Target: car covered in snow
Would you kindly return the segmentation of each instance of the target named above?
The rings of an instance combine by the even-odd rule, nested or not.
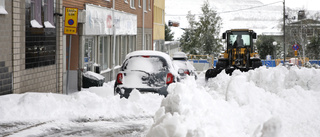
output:
[[[169,55],[163,52],[155,51],[142,50],[140,51],[135,51],[127,54],[120,71],[117,75],[114,86],[114,90],[115,94],[120,94],[120,97],[124,97],[128,98],[132,90],[136,89],[143,93],[149,93],[147,92],[157,93],[165,96],[168,94],[167,89],[168,85],[174,82],[179,81],[179,76],[176,70],[173,65],[172,61]]]
[[[186,76],[192,76],[196,78],[194,79],[197,79],[197,75],[195,67],[189,62],[187,57],[185,53],[183,52],[175,52],[173,55],[172,59],[174,64],[176,67],[178,71],[178,73],[183,80]]]

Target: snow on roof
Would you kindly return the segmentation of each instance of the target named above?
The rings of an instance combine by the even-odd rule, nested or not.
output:
[[[186,54],[183,52],[176,52],[173,54],[173,58],[187,58]]]
[[[171,62],[171,59],[169,55],[163,52],[158,51],[144,50],[140,50],[138,51],[134,51],[130,53],[129,52],[126,56],[126,59],[131,57],[132,56],[145,55],[160,56],[166,59],[168,61],[166,62]]]

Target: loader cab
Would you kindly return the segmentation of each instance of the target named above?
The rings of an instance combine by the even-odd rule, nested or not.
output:
[[[246,29],[242,30],[229,30],[224,33],[223,34],[223,39],[225,39],[227,43],[227,51],[228,49],[237,48],[250,48],[252,52],[253,50],[253,39],[256,39],[256,33],[254,31],[250,30],[245,30]]]

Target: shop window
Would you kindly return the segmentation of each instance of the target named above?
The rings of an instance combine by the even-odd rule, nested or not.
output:
[[[136,50],[136,39],[135,35],[129,35],[128,38],[128,42],[127,51],[128,53],[132,52]]]
[[[127,53],[127,36],[121,36],[121,61],[120,59],[121,63],[124,61],[124,60]]]
[[[114,57],[115,57],[115,65],[117,66],[121,64],[120,59],[120,55],[121,55],[120,51],[121,41],[120,42],[121,36],[116,36],[116,42],[115,53],[116,53]]]
[[[87,71],[91,71],[95,68],[93,68],[94,58],[94,54],[95,56],[94,51],[95,51],[94,46],[94,41],[93,37],[87,37],[86,39],[85,37],[84,52],[84,66],[85,66]]]
[[[111,40],[110,36],[106,36],[104,37],[100,37],[100,53],[99,57],[100,55],[100,60],[99,62],[102,68],[102,70],[108,69],[110,65],[111,59]]]
[[[5,0],[0,0],[0,14],[8,14],[8,13],[5,9]]]
[[[36,0],[26,0],[25,7],[26,8],[25,17],[26,22],[25,29],[26,40],[25,41],[26,46],[25,47],[25,60],[26,66],[25,64],[26,69],[39,67],[44,66],[52,65],[55,64],[56,50],[56,29],[52,27],[50,28],[43,28],[41,20],[42,21],[45,17],[40,14],[43,13],[49,13],[45,11],[52,6],[52,13],[54,12],[54,1],[52,0],[52,2],[48,3],[48,1]],[[51,21],[54,26],[54,19],[53,16]]]

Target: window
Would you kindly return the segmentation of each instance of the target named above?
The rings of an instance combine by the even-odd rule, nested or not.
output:
[[[141,0],[138,0],[139,8],[141,8]]]
[[[26,0],[25,9],[26,7],[25,18],[26,22],[25,27],[25,33],[26,37],[25,44],[25,63],[26,63],[25,67],[26,69],[39,67],[51,65],[55,64],[56,50],[56,30],[54,27],[48,28],[43,28],[42,23],[42,18],[50,18],[48,17],[41,16],[41,13],[48,13],[47,9],[52,9],[52,14],[54,11],[54,0]],[[53,17],[52,17],[51,21],[53,26],[55,21]]]
[[[44,0],[44,24],[45,28],[55,28],[53,20],[54,8],[54,0]]]
[[[126,3],[128,3],[128,1],[126,0],[123,1]]]
[[[127,52],[129,53],[135,51],[136,43],[135,44],[136,40],[134,35],[132,36],[128,36],[128,47]]]
[[[135,1],[134,0],[130,0],[130,7],[134,9],[135,9]]]
[[[31,9],[30,13],[31,12],[30,16],[31,18],[30,22],[32,27],[35,28],[43,28],[42,23],[41,12],[42,14],[41,10],[42,0],[33,0],[29,1],[31,2],[31,7],[30,11]]]
[[[115,65],[117,66],[121,64],[120,61],[120,54],[121,56],[120,50],[121,42],[120,44],[121,41],[120,40],[121,36],[116,36],[116,41],[115,54],[117,54],[113,57],[115,57]]]
[[[111,38],[110,36],[106,36],[104,37],[100,37],[100,48],[99,63],[101,67],[102,70],[108,69],[110,65],[111,61]]]
[[[146,12],[147,12],[146,7],[146,0],[143,0],[143,11]]]
[[[148,8],[150,12],[151,10],[151,0],[148,0]]]
[[[5,0],[0,0],[0,14],[8,14],[8,13],[5,9]]]
[[[120,53],[121,57],[120,62],[121,64],[125,59],[127,52],[127,36],[121,36],[121,55]]]

